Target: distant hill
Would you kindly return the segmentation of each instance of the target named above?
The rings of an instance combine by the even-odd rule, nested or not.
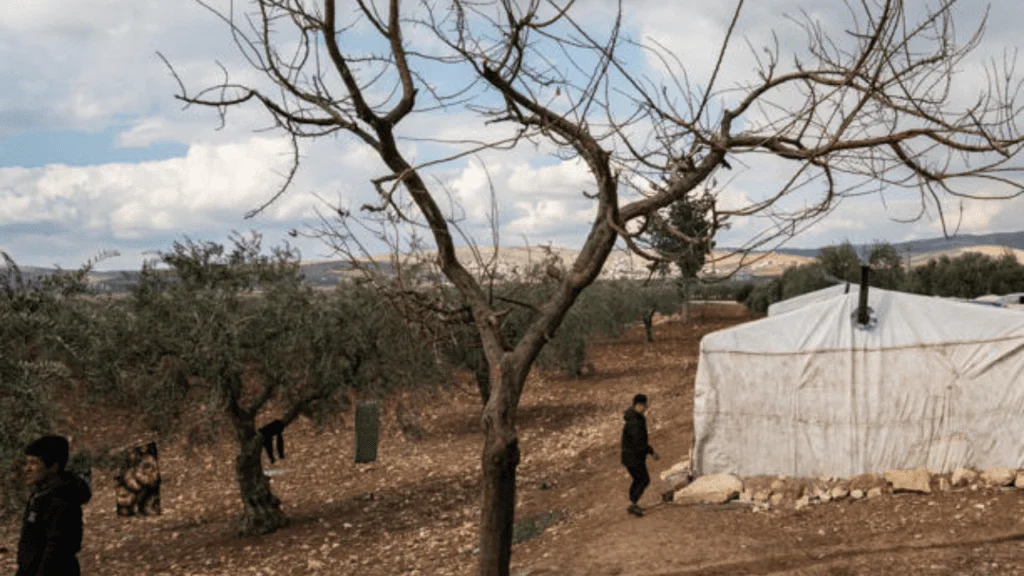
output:
[[[955,257],[966,252],[976,252],[996,257],[1009,250],[1024,264],[1024,231],[1019,232],[958,236],[950,239],[938,238],[911,241],[893,244],[903,257],[909,250],[912,265],[917,266],[944,255]],[[736,275],[736,279],[768,278],[780,275],[786,268],[810,262],[817,256],[821,249],[784,248],[772,253],[753,254],[744,260],[744,268]],[[303,263],[301,267],[307,283],[317,287],[329,287],[337,285],[338,281],[356,273],[349,262],[341,260],[322,260]],[[523,272],[544,260],[545,252],[539,248],[501,247],[496,270],[501,274],[512,276]],[[622,278],[645,279],[649,273],[645,260],[618,248],[609,257],[601,274],[602,278]],[[91,284],[102,292],[124,292],[138,281],[139,271],[93,271],[89,276]],[[720,275],[732,271],[740,263],[738,257],[729,254],[728,248],[712,252],[703,274]],[[578,254],[577,250],[554,247],[550,251],[568,265]],[[51,273],[54,269],[27,266],[21,268],[25,278],[34,278]],[[472,272],[477,269],[469,248],[457,248],[457,255]],[[381,258],[379,266],[386,275],[393,272],[386,258]],[[853,245],[861,253],[870,249],[871,244]],[[483,257],[488,259],[491,255],[485,247],[480,247]]]
[[[995,246],[1019,250],[1024,250],[1024,231],[1017,232],[998,233],[979,235],[958,235],[952,238],[935,238],[902,242],[891,244],[902,254],[909,250],[912,254],[919,254],[939,252],[953,252],[966,248]],[[795,256],[816,257],[822,248],[805,249],[795,248],[781,248],[776,252]],[[871,244],[855,244],[854,248],[859,252],[871,249]]]

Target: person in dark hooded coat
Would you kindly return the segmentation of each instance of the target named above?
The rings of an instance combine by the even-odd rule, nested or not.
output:
[[[26,458],[25,468],[26,482],[33,490],[25,510],[18,550],[16,576],[80,576],[80,567],[76,556],[81,547],[83,531],[82,506],[91,499],[91,490],[85,481],[65,469],[69,455],[68,440],[59,436],[45,436],[28,445],[25,450]]]
[[[629,497],[631,504],[626,510],[630,513],[640,517],[644,512],[638,503],[643,493],[650,483],[650,479],[646,465],[646,459],[649,454],[657,460],[659,456],[649,444],[645,413],[649,401],[644,394],[638,394],[634,397],[632,406],[624,412],[624,425],[622,435],[621,462],[627,469],[632,479],[632,483],[629,489]]]

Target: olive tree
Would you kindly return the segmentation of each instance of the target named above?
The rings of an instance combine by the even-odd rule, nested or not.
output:
[[[531,367],[586,287],[595,281],[617,241],[653,260],[660,259],[642,241],[642,232],[659,211],[686,197],[708,194],[714,197],[709,238],[734,218],[763,215],[771,226],[742,247],[745,251],[793,235],[849,197],[884,185],[891,194],[906,190],[930,206],[940,199],[974,194],[973,184],[984,179],[993,198],[1021,194],[1015,160],[1023,143],[1016,122],[1018,86],[1010,69],[992,68],[986,84],[973,83],[978,100],[962,106],[951,88],[959,79],[956,70],[977,45],[977,35],[960,44],[954,32],[953,0],[932,3],[911,14],[904,0],[848,2],[849,26],[833,35],[807,14],[793,22],[806,33],[806,48],[784,55],[778,45],[753,50],[760,64],[746,81],[720,87],[717,74],[732,49],[734,25],[745,13],[739,0],[719,51],[705,57],[716,62],[710,78],[690,83],[684,63],[657,45],[640,46],[665,64],[662,71],[648,76],[627,61],[622,47],[638,45],[623,36],[622,2],[610,18],[590,19],[592,2],[522,0],[372,1],[252,0],[248,14],[219,10],[199,0],[216,13],[263,83],[247,83],[227,74],[222,82],[191,91],[176,73],[180,101],[224,111],[249,104],[263,108],[298,150],[301,139],[346,134],[382,160],[382,174],[372,181],[381,201],[360,211],[338,210],[338,218],[363,220],[386,214],[397,233],[424,232],[436,250],[436,263],[477,330],[490,375],[490,393],[482,414],[482,500],[479,565],[481,576],[509,573],[519,448],[515,414]],[[458,214],[446,209],[453,199],[431,169],[485,149],[495,153],[527,141],[553,147],[555,156],[580,160],[589,172],[593,216],[577,257],[547,270],[555,286],[514,342],[505,338],[501,326],[511,304],[490,297],[488,285],[455,249],[463,240]],[[453,156],[418,159],[398,143],[414,115],[432,110],[477,115],[479,134]],[[739,206],[720,202],[719,171],[767,156],[790,170],[774,190]],[[466,86],[450,87],[452,78],[466,78]],[[285,191],[293,172],[270,201]]]
[[[77,271],[67,272],[59,270],[44,277],[31,277],[23,272],[8,254],[0,252],[0,398],[0,506],[6,514],[14,512],[22,502],[23,492],[15,481],[19,477],[17,466],[22,460],[24,446],[42,434],[53,433],[60,422],[56,395],[71,386],[71,374],[65,361],[74,351],[68,344],[69,325],[64,310],[73,299],[87,291],[86,277],[94,262],[90,262]]]
[[[296,251],[280,246],[264,254],[258,233],[248,237],[234,235],[232,248],[211,242],[181,241],[159,257],[165,271],[148,262],[131,297],[131,320],[125,331],[132,339],[122,343],[123,355],[134,359],[134,372],[124,372],[125,389],[139,392],[141,407],[163,419],[178,417],[189,406],[202,406],[201,414],[212,424],[226,424],[239,447],[234,467],[243,509],[239,530],[245,534],[263,534],[285,525],[286,519],[262,469],[262,440],[257,428],[257,419],[270,419],[270,411],[287,426],[302,414],[322,423],[327,416],[349,407],[350,396],[381,394],[394,387],[433,383],[440,375],[435,358],[413,327],[386,305],[375,292],[357,284],[346,284],[331,292],[319,291],[303,282]]]

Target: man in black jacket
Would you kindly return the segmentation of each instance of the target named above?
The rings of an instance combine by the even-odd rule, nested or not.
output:
[[[82,545],[82,507],[91,497],[91,491],[85,482],[65,469],[69,455],[69,445],[65,438],[57,436],[45,436],[28,445],[25,450],[26,457],[25,472],[27,484],[32,487],[32,494],[26,507],[18,550],[18,569],[15,576],[80,576],[80,569],[76,556]]]
[[[626,511],[639,517],[643,515],[643,511],[638,502],[650,482],[646,464],[646,456],[651,454],[657,461],[659,457],[649,444],[645,415],[649,399],[644,394],[638,394],[634,397],[632,407],[627,409],[624,414],[625,423],[623,428],[622,437],[621,462],[627,469],[632,479],[632,483],[629,490],[629,497],[631,504]]]

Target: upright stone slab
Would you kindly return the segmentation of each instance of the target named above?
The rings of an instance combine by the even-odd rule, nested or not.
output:
[[[355,428],[355,463],[367,463],[376,461],[379,438],[379,404],[375,402],[362,402],[357,405]]]

